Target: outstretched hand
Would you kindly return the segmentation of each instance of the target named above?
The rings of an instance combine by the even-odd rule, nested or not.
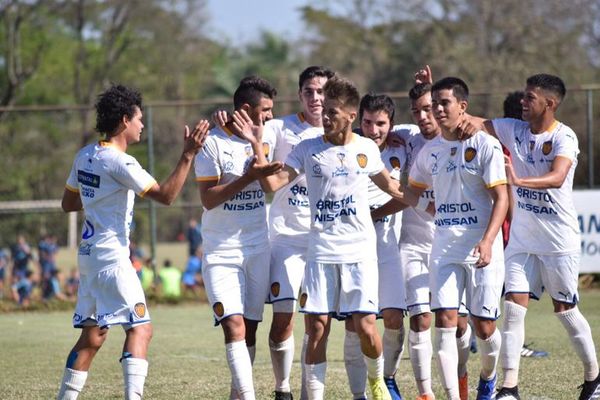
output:
[[[247,176],[254,180],[259,180],[275,174],[281,171],[283,167],[283,163],[280,161],[270,162],[272,163],[258,165],[256,155],[251,160],[247,168],[246,173]]]
[[[223,127],[232,121],[230,114],[227,111],[223,110],[217,110],[211,115],[211,119],[214,124],[222,128]]]
[[[417,71],[414,76],[415,82],[415,84],[425,83],[432,84],[433,82],[432,73],[429,65],[425,65],[425,67],[424,68]]]
[[[208,135],[209,128],[210,124],[208,120],[200,120],[194,128],[194,130],[190,132],[190,128],[186,125],[184,131],[184,148],[183,153],[187,153],[192,155],[196,155],[202,147]]]
[[[233,132],[238,136],[246,140],[251,143],[258,143],[262,141],[263,122],[264,121],[260,120],[257,126],[250,117],[245,110],[236,110],[233,114],[233,123],[232,121]]]

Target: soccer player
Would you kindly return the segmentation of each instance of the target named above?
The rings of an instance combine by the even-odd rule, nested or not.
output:
[[[73,322],[74,327],[82,329],[80,337],[68,356],[58,399],[76,399],[84,386],[92,360],[106,339],[110,325],[121,325],[125,330],[126,336],[121,359],[124,377],[126,399],[141,399],[148,368],[146,357],[148,345],[152,335],[152,328],[142,287],[129,258],[129,232],[132,219],[135,194],[170,205],[182,188],[195,156],[201,147],[208,131],[209,123],[205,120],[200,121],[192,132],[185,126],[183,152],[174,170],[161,186],[140,165],[135,158],[125,153],[128,146],[139,141],[143,127],[142,118],[142,97],[138,91],[116,84],[100,95],[96,104],[96,129],[106,136],[105,140],[85,146],[77,153],[63,193],[62,206],[64,212],[84,210],[85,220],[78,255],[80,282]]]
[[[432,85],[432,104],[434,116],[441,129],[441,134],[424,145],[411,168],[406,198],[413,206],[417,205],[419,197],[426,188],[432,187],[435,193],[435,230],[432,248],[430,267],[431,307],[436,313],[435,324],[436,328],[435,345],[443,386],[449,399],[459,399],[459,385],[457,373],[458,353],[455,338],[459,305],[463,293],[480,343],[481,368],[477,399],[491,399],[494,394],[496,377],[496,366],[502,338],[494,323],[499,315],[499,299],[502,287],[503,265],[502,243],[499,231],[507,211],[508,203],[502,151],[499,143],[481,132],[462,142],[458,141],[457,128],[463,119],[467,108],[468,88],[464,82],[457,78],[445,78]]]
[[[577,307],[579,296],[577,291],[580,250],[580,238],[576,212],[573,204],[572,193],[573,178],[579,152],[577,136],[570,128],[555,119],[555,114],[566,93],[565,85],[559,77],[546,74],[538,74],[527,78],[522,113],[523,121],[512,119],[496,119],[484,122],[486,130],[500,140],[509,149],[513,160],[507,159],[507,174],[515,203],[509,241],[506,251],[506,292],[504,304],[505,316],[502,335],[504,344],[501,353],[504,382],[497,399],[519,399],[518,388],[518,376],[521,350],[524,340],[524,320],[530,298],[539,299],[544,288],[552,298],[555,314],[564,326],[584,368],[584,381],[579,399],[584,400],[600,397],[600,377],[595,347],[588,322]]]
[[[381,160],[378,147],[372,140],[363,138],[352,132],[352,124],[356,117],[360,97],[354,85],[345,79],[335,77],[328,80],[324,87],[325,96],[323,111],[324,136],[302,141],[291,151],[281,172],[261,180],[267,190],[276,190],[292,181],[301,173],[306,174],[311,215],[307,264],[300,301],[301,311],[307,314],[306,320],[309,336],[306,351],[306,381],[309,399],[323,399],[326,368],[326,345],[332,313],[352,316],[367,365],[369,382],[374,399],[391,399],[383,379],[383,363],[381,339],[374,324],[377,311],[377,296],[376,236],[369,212],[367,193],[369,177],[383,190],[397,199],[403,199],[397,183],[391,179]],[[253,142],[254,153],[260,153],[260,137]]]
[[[257,171],[271,173],[280,168],[279,164],[268,164],[263,170],[248,167],[254,162],[250,143],[237,135],[238,127],[234,121],[221,128],[212,129],[204,147],[196,158],[196,177],[204,210],[202,220],[203,251],[202,274],[209,302],[212,307],[216,323],[221,325],[224,334],[227,359],[232,375],[232,398],[238,396],[242,399],[254,399],[254,390],[252,376],[252,363],[255,355],[256,329],[262,318],[264,304],[268,294],[269,247],[264,193],[259,184]],[[234,109],[234,118],[242,114],[257,126],[272,118],[273,99],[277,93],[268,81],[258,77],[251,76],[242,79],[233,97]],[[260,142],[261,152],[268,152],[269,159],[274,143]]]
[[[374,224],[377,238],[377,256],[379,280],[378,286],[379,300],[379,312],[384,321],[383,347],[384,369],[384,380],[393,400],[402,398],[395,380],[395,375],[402,355],[404,338],[403,314],[406,309],[404,286],[398,246],[401,214],[393,214],[375,220]],[[366,94],[361,100],[359,110],[360,130],[364,136],[374,141],[380,150],[382,160],[391,177],[399,182],[406,159],[405,146],[393,147],[386,145],[388,135],[393,126],[395,107],[393,100],[387,95]],[[360,339],[354,328],[353,320],[349,318],[345,320],[344,360],[351,391],[355,399],[366,399],[367,371],[360,345]],[[387,203],[392,198],[370,181],[368,191],[370,209],[376,209]]]

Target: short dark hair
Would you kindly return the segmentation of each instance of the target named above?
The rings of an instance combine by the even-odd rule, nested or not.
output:
[[[234,94],[234,107],[236,110],[240,109],[243,104],[248,104],[253,107],[257,106],[262,98],[266,98],[273,99],[277,94],[277,90],[266,80],[257,76],[249,76],[242,79]]]
[[[323,88],[326,98],[335,99],[341,102],[345,106],[357,109],[359,105],[360,97],[359,91],[353,83],[349,80],[338,76],[335,76],[327,81]]]
[[[99,95],[95,105],[96,113],[96,129],[99,133],[103,133],[109,136],[114,134],[125,115],[129,119],[133,118],[136,108],[142,109],[142,97],[139,91],[119,84],[115,84]]]
[[[468,101],[469,91],[467,84],[461,79],[456,77],[445,77],[435,82],[432,86],[431,91],[433,92],[441,90],[452,90],[453,95],[460,101]]]
[[[522,106],[521,101],[524,96],[524,91],[515,91],[508,94],[504,100],[503,105],[504,117],[507,118],[522,119]]]
[[[299,76],[299,89],[301,90],[305,81],[318,77],[322,77],[330,79],[335,76],[335,72],[325,67],[321,66],[310,66],[305,69]]]
[[[558,97],[559,105],[564,98],[566,94],[566,88],[564,83],[561,78],[557,76],[541,73],[543,74],[537,74],[529,77],[526,81],[527,86],[538,87],[542,89],[550,92],[554,94]]]
[[[410,89],[409,94],[409,98],[414,101],[417,100],[424,95],[431,92],[433,86],[429,83],[419,83],[417,84],[416,84]]]
[[[383,94],[379,94],[369,93],[364,95],[360,102],[359,111],[359,121],[362,121],[364,111],[371,112],[384,111],[388,116],[391,125],[393,124],[395,111],[395,105],[393,100],[390,96]]]

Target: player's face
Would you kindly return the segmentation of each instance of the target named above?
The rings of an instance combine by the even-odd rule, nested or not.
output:
[[[353,112],[346,107],[339,101],[336,99],[331,99],[325,98],[323,105],[323,109],[322,116],[324,132],[326,134],[335,134],[342,133],[346,131],[351,131],[352,127],[352,123],[356,117],[356,112]]]
[[[432,99],[431,93],[427,93],[417,99],[411,101],[411,112],[413,120],[419,127],[421,133],[426,139],[430,139],[439,133],[439,128],[433,112]]]
[[[434,117],[439,125],[447,129],[454,129],[458,124],[462,115],[466,109],[466,101],[459,101],[454,95],[452,89],[441,89],[443,90],[438,90],[432,93],[432,104]]]
[[[391,123],[390,118],[387,112],[383,110],[375,111],[369,111],[365,110],[363,113],[361,123],[361,130],[364,136],[371,139],[381,148],[385,143],[389,132],[391,128]]]
[[[140,141],[141,137],[141,133],[144,127],[142,120],[143,115],[139,107],[135,106],[135,111],[133,117],[130,119],[125,118],[126,122],[126,137],[127,143],[135,143]]]
[[[327,78],[323,77],[315,77],[308,80],[304,81],[301,89],[299,92],[299,98],[302,104],[303,112],[316,118],[320,118],[322,113],[324,97],[323,86],[327,82]]]
[[[252,119],[253,123],[257,125],[262,122],[263,123],[273,118],[272,109],[273,111],[273,100],[269,98],[263,97],[260,100],[259,104],[254,107],[250,106],[247,110],[249,117]]]
[[[549,106],[549,103],[544,91],[539,88],[535,87],[527,86],[525,90],[523,99],[520,101],[523,107],[522,112],[522,118],[526,121],[530,121],[539,117],[544,113]]]

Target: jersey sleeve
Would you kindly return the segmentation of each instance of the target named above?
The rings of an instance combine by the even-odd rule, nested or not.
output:
[[[218,151],[215,137],[209,136],[202,149],[196,156],[194,168],[195,168],[196,182],[209,181],[218,181],[221,175],[221,166],[219,162]]]
[[[432,186],[432,177],[430,172],[428,171],[426,159],[428,151],[424,148],[418,153],[417,157],[410,170],[409,177],[409,184],[418,188],[426,189]]]
[[[574,132],[570,128],[568,131],[563,135],[561,135],[557,141],[557,147],[555,151],[555,156],[560,156],[565,157],[574,162],[579,153],[579,149],[578,142],[577,138]]]
[[[372,140],[368,139],[369,143],[368,146],[369,152],[367,165],[368,171],[368,176],[373,176],[379,174],[382,170],[386,168],[381,158],[381,154],[376,144]]]
[[[492,188],[498,185],[505,184],[507,183],[505,168],[504,155],[501,145],[497,140],[484,134],[486,133],[480,132],[484,140],[482,148],[483,152],[480,161],[482,167],[483,173],[482,177],[485,183],[487,188]]]
[[[77,178],[76,165],[75,161],[74,161],[68,177],[66,183],[65,188],[72,192],[79,193],[78,182]]]
[[[497,137],[500,142],[506,147],[511,149],[514,141],[515,135],[515,127],[518,120],[510,118],[498,118],[492,120],[493,127]]]
[[[146,192],[157,182],[139,163],[135,158],[126,154],[124,154],[115,159],[114,168],[112,172],[112,177],[128,189],[132,190],[138,195],[143,197]]]
[[[304,156],[306,151],[306,147],[305,143],[308,141],[303,141],[298,144],[288,155],[285,161],[285,164],[297,171],[299,173],[304,173]]]

